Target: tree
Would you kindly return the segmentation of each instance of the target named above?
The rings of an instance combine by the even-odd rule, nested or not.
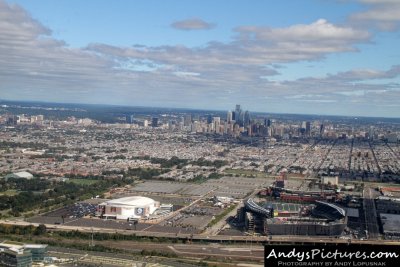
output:
[[[36,235],[41,235],[45,234],[47,229],[45,225],[44,224],[40,224],[36,229],[34,233]]]

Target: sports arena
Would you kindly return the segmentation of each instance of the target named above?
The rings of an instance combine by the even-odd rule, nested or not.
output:
[[[130,196],[132,197],[127,197],[106,201],[98,205],[96,215],[103,218],[109,218],[125,220],[130,219],[135,219],[148,218],[152,214],[160,207],[160,203],[152,199],[147,197],[137,196]]]
[[[244,221],[246,229],[250,231],[263,233],[267,235],[318,235],[339,236],[344,230],[347,224],[347,215],[344,209],[332,203],[321,201],[315,201],[314,204],[307,204],[303,205],[290,203],[267,203],[261,206],[255,203],[253,199],[247,199],[244,203],[244,208],[238,213],[238,219]]]

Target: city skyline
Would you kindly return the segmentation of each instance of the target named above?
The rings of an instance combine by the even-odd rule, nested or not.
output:
[[[400,4],[396,0],[320,1],[285,1],[278,3],[257,0],[250,5],[244,1],[228,2],[195,2],[161,1],[117,3],[111,6],[107,1],[58,1],[56,5],[50,1],[32,2],[21,0],[8,1],[0,0],[0,56],[1,98],[9,100],[29,100],[50,102],[108,104],[117,105],[188,108],[207,110],[225,110],[239,103],[254,112],[384,117],[400,117],[399,96],[400,67],[398,63]]]

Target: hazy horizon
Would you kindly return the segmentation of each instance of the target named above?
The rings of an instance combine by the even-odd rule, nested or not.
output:
[[[0,99],[0,104],[3,102],[34,104],[38,104],[49,105],[53,104],[62,105],[71,105],[80,106],[78,105],[87,106],[85,105],[94,106],[116,107],[127,108],[133,108],[154,109],[179,110],[186,111],[190,110],[200,112],[210,112],[225,113],[229,111],[234,111],[235,106],[224,109],[189,108],[180,107],[162,106],[150,106],[128,105],[109,104],[101,103],[86,103],[58,102],[54,102],[35,100],[18,100],[4,99]],[[241,104],[242,110],[247,110],[251,113],[255,114],[270,115],[286,115],[303,116],[332,117],[355,118],[390,119],[400,119],[400,117],[390,117],[374,116],[352,115],[326,114],[300,113],[269,112],[267,111],[257,111],[249,109]]]

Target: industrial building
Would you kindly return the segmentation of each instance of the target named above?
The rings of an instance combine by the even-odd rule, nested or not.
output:
[[[398,198],[389,197],[383,196],[379,196],[376,200],[376,208],[378,213],[385,213],[396,214],[400,214],[400,199]]]
[[[132,219],[137,219],[148,218],[152,214],[160,207],[160,203],[152,199],[147,197],[137,196],[130,196],[132,197],[127,197],[106,201],[98,205],[96,213],[96,216],[108,218],[119,219],[123,220]]]
[[[324,185],[331,185],[338,186],[339,184],[339,180],[338,176],[322,176],[321,179],[321,183]]]
[[[30,267],[35,262],[42,262],[47,254],[47,245],[41,244],[27,244],[16,242],[5,241],[0,243],[0,266],[9,266],[26,267]]]
[[[381,213],[379,217],[381,222],[382,227],[382,231],[385,236],[386,239],[399,239],[400,237],[400,231],[399,227],[400,223],[400,215],[398,214]]]

